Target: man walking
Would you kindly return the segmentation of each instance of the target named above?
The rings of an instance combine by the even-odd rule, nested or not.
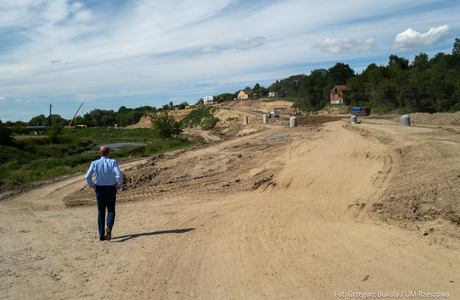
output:
[[[98,208],[98,224],[100,241],[106,240],[110,241],[115,218],[115,206],[117,190],[121,187],[123,181],[121,172],[116,161],[117,160],[109,159],[110,151],[107,146],[101,146],[99,153],[101,156],[100,160],[93,161],[85,177],[88,186],[96,191],[97,204]],[[107,228],[106,235],[104,235],[104,227],[106,208],[108,212],[107,217]],[[94,172],[97,182],[93,182],[92,177]]]

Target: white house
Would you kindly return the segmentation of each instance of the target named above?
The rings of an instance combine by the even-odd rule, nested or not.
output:
[[[215,96],[208,96],[203,98],[204,102],[203,104],[213,104],[217,99],[217,97]]]
[[[276,92],[269,92],[268,95],[268,97],[274,97],[278,95],[278,93]]]

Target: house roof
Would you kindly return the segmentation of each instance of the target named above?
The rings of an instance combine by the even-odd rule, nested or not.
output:
[[[338,91],[341,90],[345,90],[346,88],[346,86],[344,85],[336,85],[332,88],[331,93],[337,89]]]
[[[241,90],[247,95],[252,95],[254,93],[253,90]]]

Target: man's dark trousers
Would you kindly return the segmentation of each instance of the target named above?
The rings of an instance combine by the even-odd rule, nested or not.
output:
[[[104,237],[105,229],[105,218],[106,208],[108,212],[107,219],[107,227],[112,228],[114,224],[115,216],[115,206],[117,189],[113,186],[96,186],[96,194],[98,209],[98,221],[99,233],[100,237]]]

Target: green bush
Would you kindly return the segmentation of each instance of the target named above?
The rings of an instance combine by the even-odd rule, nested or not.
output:
[[[25,126],[20,122],[18,122],[20,121],[16,122],[12,129],[13,133],[18,134],[29,134],[29,132]]]
[[[153,114],[152,121],[153,132],[157,136],[162,139],[168,139],[170,140],[182,133],[184,127],[183,123],[179,121],[179,122],[175,120],[173,116],[166,111],[161,111],[163,112]]]
[[[0,145],[8,145],[12,143],[12,139],[11,134],[12,136],[12,132],[0,119]]]
[[[221,120],[212,114],[220,108],[214,107],[204,107],[199,109],[194,110],[187,115],[182,121],[186,127],[193,128],[199,126],[204,130],[212,128]]]
[[[63,130],[63,129],[60,124],[56,123],[54,123],[51,127],[46,130],[46,133],[50,138],[53,142],[59,142],[59,136],[62,134]]]

